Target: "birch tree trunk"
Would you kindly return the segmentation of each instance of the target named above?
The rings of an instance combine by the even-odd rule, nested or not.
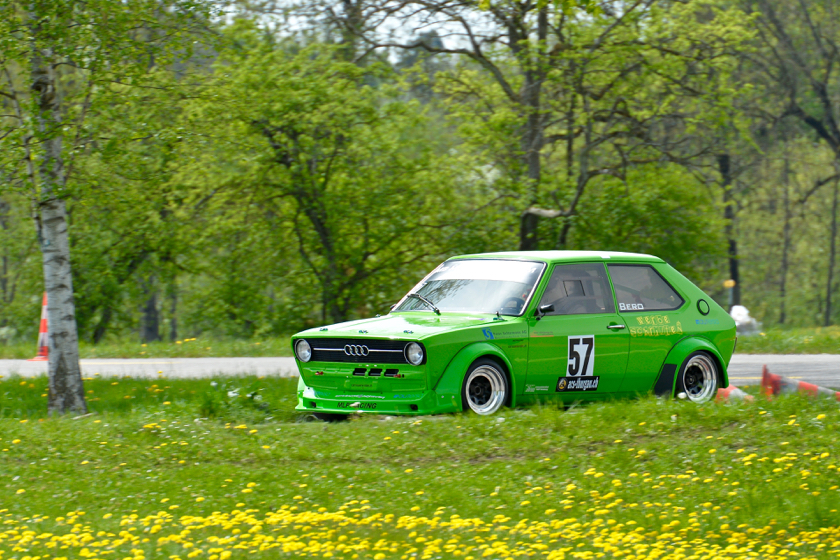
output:
[[[61,196],[65,187],[65,178],[62,148],[60,100],[57,91],[56,77],[50,50],[33,48],[31,62],[32,90],[36,107],[37,134],[42,144],[43,154],[39,167],[40,190],[36,220],[43,261],[44,278],[48,301],[47,310],[49,330],[49,393],[48,410],[50,414],[61,414],[70,411],[83,413],[87,411],[79,363],[77,330],[73,292],[66,206],[65,201]]]

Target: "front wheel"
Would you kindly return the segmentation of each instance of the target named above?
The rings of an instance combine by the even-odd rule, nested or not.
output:
[[[501,367],[494,361],[487,359],[481,359],[472,364],[465,377],[462,389],[462,399],[464,408],[468,408],[479,415],[489,415],[494,413],[505,404],[510,391],[507,378]]]
[[[705,403],[714,398],[717,392],[719,375],[718,367],[714,359],[706,352],[699,351],[690,354],[680,369],[677,387],[678,392],[683,392],[690,401],[697,403]]]

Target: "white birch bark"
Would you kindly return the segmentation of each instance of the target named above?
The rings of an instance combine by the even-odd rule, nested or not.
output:
[[[62,121],[56,79],[51,52],[47,49],[33,48],[31,64],[32,89],[37,107],[37,126],[44,153],[39,166],[40,196],[38,203],[38,233],[43,259],[45,286],[48,298],[47,308],[49,331],[49,396],[48,409],[51,414],[59,414],[71,411],[83,413],[87,411],[79,363],[77,330],[73,292],[66,205],[62,197],[65,186],[65,177],[62,153]]]

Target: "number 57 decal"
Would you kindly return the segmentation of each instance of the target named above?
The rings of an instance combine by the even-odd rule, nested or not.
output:
[[[568,359],[567,376],[592,376],[594,368],[594,335],[578,335],[568,337]]]

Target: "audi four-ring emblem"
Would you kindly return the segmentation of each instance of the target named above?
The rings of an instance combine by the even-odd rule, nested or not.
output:
[[[349,356],[362,356],[360,357],[368,356],[369,352],[369,348],[365,345],[344,345],[344,353]]]

